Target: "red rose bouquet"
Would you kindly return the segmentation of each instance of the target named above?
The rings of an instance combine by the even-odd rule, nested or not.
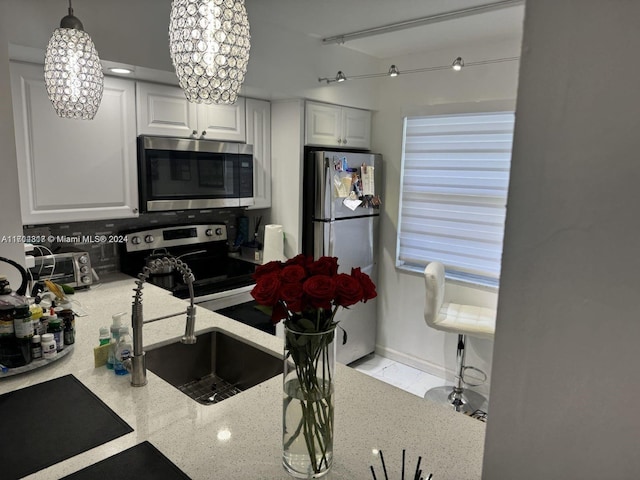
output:
[[[284,319],[285,329],[285,345],[283,439],[283,462],[285,469],[298,478],[318,478],[331,468],[333,456],[333,420],[334,416],[333,387],[334,350],[333,345],[336,325],[335,316],[340,307],[348,308],[359,302],[365,302],[376,297],[376,288],[369,276],[362,272],[360,268],[353,268],[350,274],[338,273],[338,259],[334,257],[322,257],[315,261],[309,257],[299,255],[285,262],[274,261],[258,267],[254,275],[256,282],[251,294],[264,311],[269,312],[273,323],[277,323]]]
[[[274,324],[285,319],[285,325],[291,330],[307,331],[313,328],[315,332],[327,331],[335,326],[334,318],[339,307],[347,308],[361,301],[365,302],[377,296],[376,288],[369,276],[357,268],[353,268],[350,274],[338,273],[338,259],[334,257],[322,257],[315,261],[310,257],[301,254],[285,262],[273,261],[258,267],[254,275],[256,285],[251,293],[256,302],[271,313],[271,319]],[[298,323],[303,319],[313,322],[313,327],[306,321],[303,326]]]

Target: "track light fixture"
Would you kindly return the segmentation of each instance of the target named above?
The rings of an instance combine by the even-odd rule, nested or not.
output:
[[[403,75],[415,73],[420,73],[432,71],[452,69],[459,72],[463,67],[469,67],[497,63],[516,61],[520,59],[519,55],[513,57],[508,57],[471,62],[465,63],[462,57],[457,57],[452,64],[414,69],[406,70],[402,70]],[[325,82],[328,84],[336,82],[342,82],[347,79],[351,80],[381,77],[395,77],[399,75],[400,71],[396,65],[391,65],[387,73],[378,73],[346,76],[344,72],[340,70],[335,77],[324,77],[318,78],[318,82]]]

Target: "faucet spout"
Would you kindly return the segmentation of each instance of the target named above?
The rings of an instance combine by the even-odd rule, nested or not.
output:
[[[124,363],[131,374],[131,386],[143,386],[147,384],[145,356],[143,345],[143,330],[142,291],[144,284],[155,269],[170,266],[179,271],[188,287],[190,298],[190,304],[187,308],[187,313],[185,333],[180,342],[187,344],[196,344],[195,327],[196,313],[194,303],[194,291],[193,284],[195,280],[192,272],[186,263],[175,257],[164,257],[152,262],[149,266],[145,266],[136,281],[134,300],[132,304],[133,352],[133,356]]]

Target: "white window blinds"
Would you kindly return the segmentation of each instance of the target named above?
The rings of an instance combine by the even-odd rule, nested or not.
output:
[[[510,112],[488,113],[415,117],[406,118],[404,128],[402,180],[397,249],[397,265],[411,268],[424,267],[429,261],[438,260],[445,264],[448,271],[494,280],[499,280],[514,123],[514,114]]]

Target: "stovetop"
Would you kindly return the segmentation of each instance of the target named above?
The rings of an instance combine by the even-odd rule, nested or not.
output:
[[[172,256],[181,259],[192,271],[195,279],[194,286],[195,298],[254,284],[253,275],[256,265],[237,257],[231,258],[228,253],[227,232],[225,224],[194,224],[190,225],[155,227],[157,228],[127,232],[127,241],[121,248],[121,268],[122,272],[136,277],[148,263],[150,257]],[[174,272],[163,274],[155,273],[149,276],[148,281],[170,291],[179,298],[189,298],[189,291],[180,274]]]

